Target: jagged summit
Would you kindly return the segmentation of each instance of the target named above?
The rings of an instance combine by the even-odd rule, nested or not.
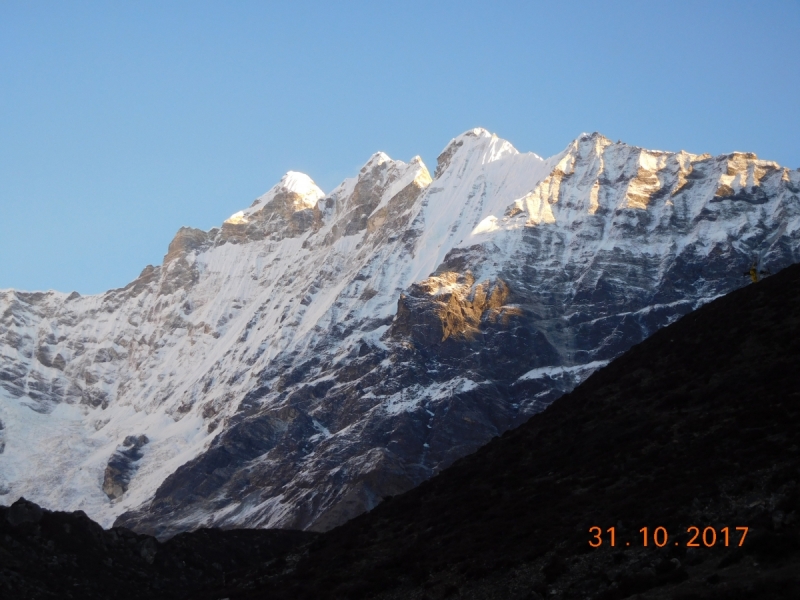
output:
[[[362,174],[366,173],[375,167],[392,160],[385,152],[380,151],[373,154],[364,165],[360,170],[361,175]]]
[[[283,176],[278,185],[282,188],[287,191],[296,193],[304,197],[315,197],[317,200],[324,197],[324,193],[314,182],[309,176],[303,173],[293,171],[289,171]]]
[[[319,200],[325,196],[324,192],[320,189],[308,175],[299,172],[288,171],[276,185],[263,195],[257,198],[249,208],[235,213],[224,222],[236,225],[249,222],[249,216],[261,210],[278,196],[287,194],[293,196],[292,206],[297,210],[313,209]]]

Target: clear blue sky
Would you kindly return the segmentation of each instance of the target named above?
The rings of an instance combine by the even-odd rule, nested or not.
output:
[[[210,229],[272,186],[288,169],[306,172],[326,191],[356,172],[375,150],[406,161],[419,153],[432,171],[438,154],[451,138],[472,127],[482,126],[511,141],[519,149],[549,157],[584,131],[599,131],[613,139],[651,148],[717,153],[746,150],[796,169],[800,163],[800,1],[467,2],[245,2],[160,1],[46,2],[0,1],[0,288],[49,289],[95,293],[127,284],[149,263],[159,264],[175,231],[182,225]]]

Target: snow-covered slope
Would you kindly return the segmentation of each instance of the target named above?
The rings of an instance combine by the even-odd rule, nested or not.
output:
[[[800,173],[741,153],[717,157],[650,151],[607,140],[598,134],[583,135],[550,160],[518,152],[507,142],[478,128],[453,139],[440,156],[433,180],[418,156],[406,164],[375,153],[357,175],[326,195],[306,175],[290,172],[266,194],[210,232],[184,228],[177,233],[161,266],[148,267],[127,287],[94,296],[0,291],[0,500],[10,504],[20,495],[52,509],[83,510],[106,526],[114,521],[162,535],[207,524],[327,529],[371,507],[384,496],[404,491],[540,409],[619,353],[701,303],[749,282],[743,275],[755,258],[772,271],[800,259]]]

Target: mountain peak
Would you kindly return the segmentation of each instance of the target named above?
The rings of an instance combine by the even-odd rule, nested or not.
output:
[[[281,179],[278,185],[282,187],[287,191],[293,192],[302,196],[317,195],[324,198],[324,193],[309,176],[301,172],[292,171],[288,171]]]
[[[303,173],[289,170],[270,190],[257,198],[249,208],[236,212],[224,222],[228,224],[246,224],[249,220],[250,215],[262,209],[279,194],[287,194],[295,196],[293,205],[297,211],[315,207],[318,201],[326,196],[309,176]]]
[[[469,155],[476,156],[481,164],[492,162],[507,155],[520,154],[511,143],[482,128],[473,128],[452,139],[437,158],[437,165],[434,178],[438,178],[451,164],[456,154],[465,153]]]
[[[456,139],[468,138],[469,137],[484,138],[488,138],[497,137],[497,135],[491,132],[484,128],[477,127],[469,130],[458,136]]]
[[[570,146],[572,148],[586,148],[590,147],[594,148],[598,151],[605,147],[614,144],[611,140],[599,132],[586,133],[584,132],[574,140]]]
[[[315,183],[309,176],[303,173],[294,171],[288,171],[275,186],[256,200],[253,206],[263,203],[275,195],[279,192],[286,192],[296,194],[302,198],[302,202],[306,207],[310,208],[316,205],[317,201],[325,196],[324,192]]]
[[[385,152],[379,151],[372,155],[368,161],[364,164],[360,171],[361,175],[369,171],[376,166],[379,166],[387,162],[392,162],[392,159]]]

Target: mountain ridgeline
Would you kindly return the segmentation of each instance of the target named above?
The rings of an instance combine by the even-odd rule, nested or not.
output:
[[[456,137],[441,153],[433,178],[418,156],[407,163],[375,153],[356,176],[325,195],[306,175],[290,172],[266,194],[213,230],[180,229],[161,266],[149,266],[130,285],[97,296],[0,291],[0,499],[9,504],[21,496],[51,509],[82,510],[106,527],[114,523],[163,538],[200,527],[264,527],[326,531],[378,505],[382,499],[411,489],[509,429],[518,426],[621,353],[697,307],[746,284],[751,264],[773,272],[800,260],[800,173],[744,153],[717,156],[651,151],[611,141],[598,134],[582,135],[551,159],[517,152],[509,143],[479,128]]]

